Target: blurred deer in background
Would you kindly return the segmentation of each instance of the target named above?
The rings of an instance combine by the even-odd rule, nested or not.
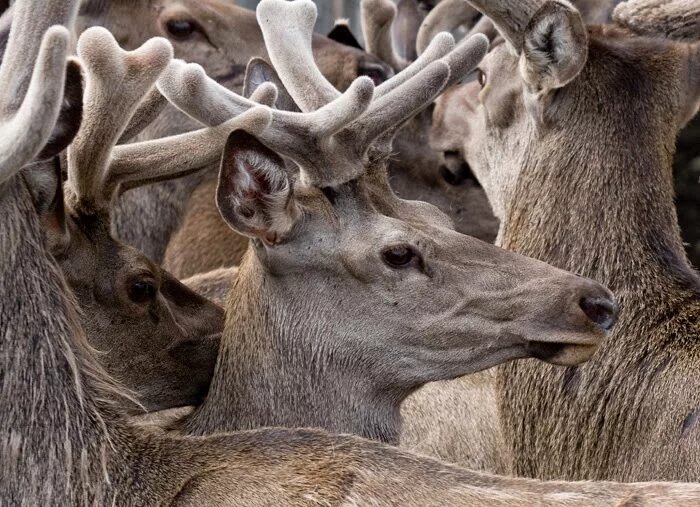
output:
[[[501,223],[499,244],[604,282],[620,297],[620,321],[597,355],[586,366],[559,370],[536,364],[512,364],[499,369],[498,386],[503,427],[516,474],[546,478],[638,480],[657,478],[693,481],[700,477],[699,385],[695,373],[700,361],[696,344],[700,331],[700,281],[685,256],[674,209],[671,164],[677,132],[696,114],[700,99],[700,43],[692,41],[693,3],[631,2],[617,7],[616,21],[651,34],[659,26],[663,35],[691,38],[691,42],[676,42],[659,37],[638,37],[613,26],[586,28],[578,12],[565,3],[553,1],[513,2],[472,0],[472,4],[491,17],[503,35],[480,66],[479,81],[451,90],[438,102],[434,145],[442,150],[460,149],[481,181]],[[686,16],[666,17],[664,7],[689,9]],[[461,136],[442,135],[456,130]]]

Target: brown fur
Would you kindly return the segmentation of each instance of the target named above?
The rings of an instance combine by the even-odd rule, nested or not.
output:
[[[0,299],[0,355],[3,379],[0,394],[5,410],[0,411],[0,453],[7,461],[0,469],[0,498],[9,504],[44,505],[202,505],[336,505],[354,503],[435,505],[456,504],[508,505],[537,502],[543,505],[611,505],[635,495],[652,502],[682,505],[700,498],[698,487],[669,485],[551,484],[491,477],[440,465],[436,462],[349,437],[335,437],[307,430],[269,430],[203,439],[170,438],[127,425],[104,400],[114,385],[93,358],[79,323],[75,305],[57,267],[44,245],[45,237],[31,197],[24,180],[6,172],[0,186],[0,245],[5,256],[0,266],[0,289],[13,297]],[[39,34],[46,25],[62,21],[45,15],[46,4],[30,4],[19,0],[26,13],[37,17]],[[21,31],[29,54],[18,53],[29,69],[33,60],[31,30]],[[22,142],[36,134],[14,131],[15,141]]]
[[[466,123],[463,150],[503,220],[499,244],[604,282],[620,297],[621,319],[601,349],[586,366],[559,370],[524,362],[499,369],[499,386],[504,434],[513,453],[513,473],[543,478],[639,480],[654,479],[698,480],[700,472],[700,438],[694,414],[700,403],[700,385],[694,379],[700,356],[695,342],[700,333],[700,283],[684,254],[673,203],[671,165],[676,133],[697,110],[698,47],[635,37],[610,27],[588,29],[588,58],[577,78],[541,99],[541,124],[533,128],[524,104],[529,98],[514,58],[502,44],[482,64],[487,83],[483,91],[475,82],[458,90],[440,106],[459,99]]]

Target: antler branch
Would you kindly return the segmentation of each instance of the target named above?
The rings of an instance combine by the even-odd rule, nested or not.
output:
[[[440,32],[450,32],[460,26],[470,24],[480,13],[465,0],[443,0],[428,14],[421,25],[417,36],[416,45],[417,53],[420,54],[425,50],[432,39]]]
[[[14,6],[13,21],[9,39],[0,68],[0,89],[4,91],[0,97],[0,183],[6,181],[38,154],[49,139],[59,115],[65,81],[65,66],[69,42],[69,32],[65,27],[52,25],[63,25],[72,27],[77,11],[77,2],[73,0],[62,2],[46,2],[42,0],[20,0]]]

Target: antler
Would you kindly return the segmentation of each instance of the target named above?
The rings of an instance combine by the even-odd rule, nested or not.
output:
[[[435,35],[441,32],[450,32],[460,26],[470,24],[479,13],[476,9],[467,3],[466,0],[443,0],[427,15],[419,29],[416,41],[416,49],[418,54],[421,54],[426,48]]]
[[[259,135],[262,142],[298,164],[308,182],[317,186],[332,186],[354,179],[364,171],[365,156],[374,141],[384,134],[390,133],[406,120],[431,103],[445,87],[462,78],[485,54],[488,44],[485,37],[476,37],[454,49],[454,39],[447,33],[436,38],[422,57],[376,90],[369,78],[359,77],[343,95],[324,79],[314,62],[311,50],[311,40],[316,11],[314,4],[307,0],[263,0],[258,6],[258,17],[271,59],[286,89],[302,109],[301,113],[267,109],[271,118],[270,126]],[[199,65],[174,61],[158,80],[159,90],[185,113],[205,124],[214,125],[258,105],[228,90],[208,77]],[[284,33],[284,45],[278,41]]]
[[[355,177],[361,172],[365,154],[374,140],[385,134],[391,133],[405,121],[427,106],[449,85],[462,78],[466,71],[476,65],[485,54],[488,44],[485,37],[476,37],[466,41],[453,51],[448,52],[454,45],[454,39],[447,33],[430,45],[428,55],[411,65],[378,88],[371,103],[366,110],[343,125],[324,145],[324,167],[317,167],[316,171],[326,172],[332,167],[343,167],[330,178],[322,176],[318,179],[327,183],[346,181]],[[258,18],[270,57],[284,85],[304,112],[325,103],[329,109],[335,102],[328,103],[329,98],[340,92],[329,92],[330,84],[323,78],[318,86],[310,86],[320,73],[314,62],[310,42],[316,14],[316,6],[310,0],[296,0],[288,3],[283,0],[262,0],[258,8]],[[297,20],[301,28],[293,32],[292,38],[281,20]],[[362,82],[360,77],[351,88]],[[351,159],[345,158],[350,154],[355,154]],[[306,164],[300,163],[301,168],[306,169]],[[284,33],[284,44],[280,35]]]
[[[619,24],[641,34],[660,35],[675,39],[700,40],[700,2],[688,0],[630,0],[618,5],[613,14],[614,21]]]
[[[14,17],[9,39],[0,69],[0,88],[3,92],[0,96],[0,183],[4,182],[35,157],[49,139],[58,117],[62,100],[65,77],[65,66],[69,41],[69,32],[65,27],[56,25],[72,26],[77,12],[78,1],[50,2],[43,0],[20,0],[14,6]]]
[[[214,127],[151,141],[115,146],[120,138],[139,131],[160,112],[164,99],[154,85],[172,59],[172,48],[169,42],[160,38],[151,39],[135,51],[127,52],[121,49],[107,30],[96,27],[85,31],[78,42],[78,53],[86,69],[85,113],[81,128],[69,150],[68,164],[69,186],[72,192],[71,205],[89,211],[107,207],[117,192],[155,181],[177,177],[197,170],[217,162],[229,133],[243,123],[252,131],[263,130],[270,121],[267,111],[255,110]],[[193,102],[198,100],[184,91],[183,95]]]

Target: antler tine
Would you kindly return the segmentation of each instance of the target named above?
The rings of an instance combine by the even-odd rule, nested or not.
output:
[[[416,49],[419,56],[425,50],[432,39],[440,32],[450,32],[459,26],[464,25],[474,19],[479,12],[464,0],[443,0],[427,15],[419,29],[416,42]]]
[[[120,137],[118,144],[122,144],[137,136],[140,133],[158,117],[168,103],[168,100],[160,92],[156,87],[153,87],[145,99],[141,102],[136,111],[133,115],[129,124]]]
[[[49,29],[42,39],[36,66],[34,68],[29,86],[18,110],[7,119],[0,116],[0,184],[8,179],[37,155],[49,139],[59,115],[63,94],[65,75],[65,66],[69,41],[69,32],[65,27],[56,26]]]
[[[13,7],[13,19],[8,42],[0,68],[0,87],[3,91],[0,101],[0,183],[4,182],[35,157],[47,142],[59,115],[65,80],[65,66],[69,42],[69,31],[63,26],[72,27],[77,12],[78,2],[73,0],[58,3],[39,0],[20,0]]]
[[[340,183],[358,176],[358,150],[348,142],[342,143],[334,135],[365,112],[373,97],[374,86],[369,78],[361,77],[333,101],[317,110],[307,113],[298,113],[274,110],[270,127],[260,134],[260,138],[271,148],[292,159],[301,166],[310,184],[327,185]],[[171,102],[188,115],[206,125],[217,125],[225,118],[232,118],[259,104],[238,95],[209,78],[199,65],[174,60],[158,82],[159,89]],[[343,157],[335,156],[343,152]]]
[[[613,20],[617,23],[628,28],[637,33],[648,35],[660,35],[679,40],[700,40],[700,2],[696,1],[680,0],[629,0],[618,5],[613,14]]]
[[[50,51],[55,44],[61,44],[56,40],[62,37],[55,34],[45,35],[51,25],[61,25],[72,29],[77,13],[78,5],[78,0],[55,1],[39,0],[18,0],[13,6],[13,14],[12,25],[6,49],[0,67],[0,89],[2,93],[0,100],[0,117],[12,113],[19,109],[30,85],[30,79],[33,74],[34,64],[42,46],[44,52]]]
[[[303,112],[314,111],[328,104],[340,96],[340,92],[323,76],[314,61],[311,45],[313,30],[317,15],[317,8],[311,0],[294,0],[289,2],[284,0],[262,0],[257,7],[257,16],[271,61],[288,91]]]
[[[278,96],[278,90],[276,86],[272,83],[267,82],[262,84],[254,90],[250,96],[250,100],[257,103],[270,107],[274,106],[277,100]]]
[[[432,103],[443,90],[459,81],[475,68],[488,51],[489,43],[485,36],[478,34],[463,41],[440,60],[431,63],[419,72],[376,100],[362,117],[350,127],[367,145],[385,133],[394,132],[404,122]]]
[[[360,5],[361,9],[361,20],[363,33],[365,40],[367,51],[371,54],[379,58],[391,66],[394,70],[399,71],[407,67],[409,62],[399,56],[396,52],[393,45],[391,33],[392,26],[397,13],[396,5],[390,0],[362,0]]]
[[[130,119],[145,96],[154,85],[158,77],[172,59],[172,47],[167,40],[160,38],[151,39],[135,51],[127,52],[121,49],[111,34],[103,28],[97,27],[86,30],[81,36],[78,43],[78,54],[84,64],[87,72],[84,103],[84,121],[69,151],[68,162],[69,185],[79,205],[88,207],[103,206],[111,201],[112,195],[103,188],[108,176],[107,172],[111,152],[127,126]]]
[[[213,126],[220,124],[256,106],[256,104],[252,101],[230,91],[207,76],[203,68],[199,64],[186,63],[181,60],[173,60],[161,76],[157,84],[159,90],[170,102],[183,112],[204,125]]]

